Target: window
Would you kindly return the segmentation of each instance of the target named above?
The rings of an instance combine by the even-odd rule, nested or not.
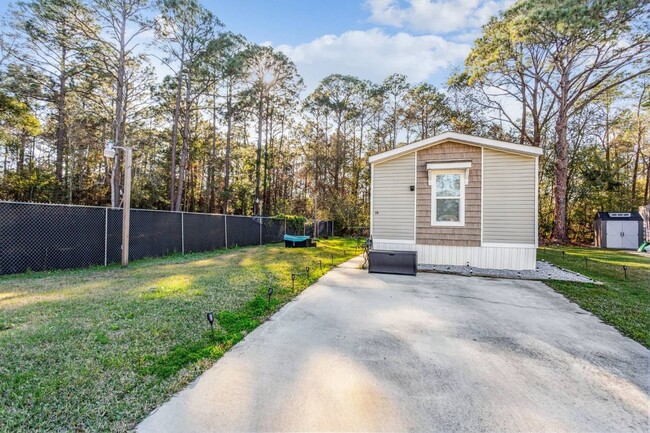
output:
[[[445,170],[443,171],[429,171],[429,181],[432,191],[432,213],[431,224],[441,226],[464,226],[464,203],[465,181],[465,170]]]

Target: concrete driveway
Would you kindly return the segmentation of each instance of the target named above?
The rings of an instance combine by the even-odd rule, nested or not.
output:
[[[329,273],[237,345],[194,383],[151,414],[138,428],[140,433],[255,431],[314,431],[545,432],[577,431],[604,432],[649,432],[649,351],[539,282],[468,277],[421,273],[416,277],[370,274],[358,269],[357,258]]]

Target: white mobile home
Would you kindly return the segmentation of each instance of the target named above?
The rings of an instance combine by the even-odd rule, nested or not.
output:
[[[419,264],[466,265],[487,268],[516,269],[536,269],[538,201],[538,160],[542,152],[539,148],[449,132],[369,157],[371,168],[371,233],[374,248],[382,250],[417,251]]]

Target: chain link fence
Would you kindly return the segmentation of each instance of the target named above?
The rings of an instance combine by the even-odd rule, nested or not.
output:
[[[75,268],[121,262],[122,236],[122,210],[87,206],[9,202],[0,201],[0,275],[34,271]],[[158,257],[176,253],[211,251],[216,249],[281,242],[285,233],[302,234],[294,228],[287,232],[287,221],[278,218],[130,209],[129,260],[151,257]],[[333,221],[317,221],[318,236],[328,236],[333,234]],[[313,223],[304,225],[303,234],[312,236]]]

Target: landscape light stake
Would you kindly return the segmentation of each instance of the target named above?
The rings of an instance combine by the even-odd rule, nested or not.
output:
[[[319,260],[319,264],[321,272],[322,272],[323,268],[322,267],[322,260]]]
[[[268,301],[270,304],[272,293],[273,295],[273,287],[271,286],[269,286],[268,291]]]
[[[295,290],[295,282],[296,274],[294,273],[291,274],[292,284],[292,290]]]
[[[623,265],[624,275],[625,279],[627,279],[627,266],[625,265]]]
[[[332,253],[330,253],[331,261],[332,261],[332,265],[334,265],[334,254]]]
[[[309,274],[310,269],[307,265],[306,269],[306,273],[308,281],[310,279]]]
[[[588,268],[588,257],[585,257],[585,268]]]
[[[211,334],[213,341],[214,339],[214,325],[213,327],[214,321],[214,316],[213,312],[208,312],[207,315],[207,319],[210,325],[211,329]]]
[[[562,259],[565,260],[565,256],[566,252],[564,251],[562,251]]]

